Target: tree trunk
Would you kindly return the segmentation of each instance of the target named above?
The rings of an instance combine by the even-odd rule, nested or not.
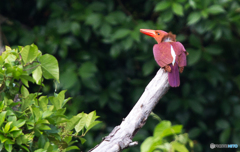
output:
[[[167,92],[170,86],[169,87],[168,78],[168,74],[163,69],[159,69],[159,70],[156,75],[146,87],[144,92],[136,104],[125,119],[123,119],[122,123],[118,126],[116,126],[108,136],[104,137],[102,142],[98,145],[89,151],[90,152],[119,152],[128,147],[133,146],[138,144],[138,142],[133,142],[132,139],[140,128],[142,128],[146,121],[149,115],[152,111],[158,102],[161,97]]]

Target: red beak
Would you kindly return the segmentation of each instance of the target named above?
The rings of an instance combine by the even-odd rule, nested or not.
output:
[[[154,37],[156,36],[155,30],[145,29],[140,29],[140,32],[149,36]]]

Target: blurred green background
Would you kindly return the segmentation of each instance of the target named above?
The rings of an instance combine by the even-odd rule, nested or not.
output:
[[[177,40],[181,42],[189,53],[188,60],[188,65],[181,76],[181,86],[177,88],[171,88],[153,111],[163,119],[169,120],[174,124],[183,124],[186,131],[195,144],[195,151],[211,151],[209,147],[210,143],[221,144],[240,144],[240,49],[240,0],[130,0],[39,0],[0,0],[0,20],[3,44],[13,46],[35,43],[43,53],[50,53],[58,58],[60,66],[60,83],[57,90],[67,89],[67,95],[73,97],[68,105],[68,114],[72,115],[82,111],[89,113],[95,109],[103,123],[87,134],[87,141],[82,148],[84,152],[93,147],[117,125],[121,123],[143,92],[145,87],[154,76],[159,68],[153,59],[152,46],[156,43],[154,39],[139,33],[139,28],[159,29],[172,32],[177,35]],[[154,128],[158,122],[150,117],[146,124],[138,133],[134,139],[141,143],[144,139],[151,135]],[[51,81],[45,81],[44,94],[53,93],[54,86]],[[125,152],[139,152],[139,146],[126,149]]]

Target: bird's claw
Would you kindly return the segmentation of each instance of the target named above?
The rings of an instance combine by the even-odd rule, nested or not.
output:
[[[167,72],[171,72],[171,67],[169,65],[165,65],[167,66],[163,67],[166,73]]]
[[[179,72],[182,73],[184,69],[184,67],[180,67]]]

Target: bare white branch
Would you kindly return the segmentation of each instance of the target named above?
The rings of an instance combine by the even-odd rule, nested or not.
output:
[[[159,69],[159,70],[156,75],[146,87],[144,92],[136,104],[125,119],[124,119],[120,125],[115,127],[111,133],[108,136],[104,137],[102,142],[90,151],[91,152],[119,152],[128,147],[133,146],[138,144],[137,142],[133,142],[132,139],[140,128],[142,128],[146,121],[149,115],[152,111],[158,102],[161,97],[167,92],[170,86],[169,87],[168,78],[168,74],[163,69]]]

